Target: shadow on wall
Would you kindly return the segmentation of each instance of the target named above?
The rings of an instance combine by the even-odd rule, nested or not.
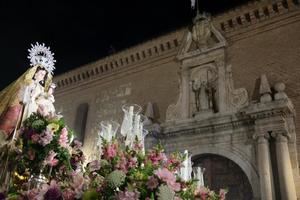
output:
[[[76,112],[76,116],[75,120],[74,129],[75,133],[74,133],[76,138],[83,143],[84,143],[84,139],[86,126],[88,113],[89,107],[88,103],[83,103],[79,105]]]

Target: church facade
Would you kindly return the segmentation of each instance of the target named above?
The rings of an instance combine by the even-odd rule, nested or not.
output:
[[[77,137],[84,142],[84,152],[91,154],[96,143],[101,121],[111,119],[121,122],[123,116],[121,106],[128,103],[140,104],[144,109],[144,114],[150,119],[145,127],[150,131],[146,139],[148,147],[161,143],[168,152],[190,150],[194,165],[204,168],[204,183],[213,189],[229,187],[228,199],[300,199],[300,177],[299,173],[300,139],[300,108],[300,3],[296,0],[254,2],[214,17],[197,14],[192,25],[138,45],[55,77],[54,82],[58,84],[55,95],[57,111],[61,111],[70,127],[76,131]]]

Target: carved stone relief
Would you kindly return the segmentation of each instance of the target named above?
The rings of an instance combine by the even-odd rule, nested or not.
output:
[[[211,112],[216,112],[217,110],[216,93],[217,83],[217,79],[218,77],[216,68],[212,65],[205,65],[203,66],[198,66],[194,68],[191,69],[190,84],[191,91],[190,94],[190,101],[192,102],[191,111],[193,114],[210,111]]]
[[[180,73],[178,73],[179,78],[178,79],[178,87],[179,93],[177,102],[174,104],[169,105],[166,112],[166,121],[170,121],[178,119],[182,119],[181,111],[182,99],[182,78]]]
[[[229,94],[229,103],[233,109],[239,109],[244,107],[248,105],[248,94],[246,89],[245,88],[241,88],[235,89],[234,87],[232,74],[231,65],[227,65],[226,70],[226,81],[227,91]]]
[[[215,113],[223,113],[234,112],[248,104],[248,95],[246,90],[242,88],[236,89],[234,87],[231,70],[231,66],[226,64],[225,47],[227,43],[225,39],[204,14],[196,17],[193,28],[186,34],[178,53],[177,58],[181,63],[182,67],[181,68],[180,78],[179,97],[176,104],[173,104],[168,107],[166,119],[168,121],[186,119],[194,117],[199,118],[206,118],[210,117]]]

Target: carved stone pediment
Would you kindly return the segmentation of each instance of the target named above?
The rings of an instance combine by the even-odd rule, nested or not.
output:
[[[182,44],[177,55],[177,59],[180,60],[192,57],[200,53],[203,53],[211,51],[215,49],[221,48],[226,46],[226,44],[227,44],[225,39],[222,35],[214,26],[211,22],[211,19],[205,15],[202,15],[198,14],[195,19],[192,28],[186,32],[183,43]]]
[[[219,31],[212,24],[209,17],[197,14],[193,26],[185,35],[177,56],[177,60],[181,63],[179,97],[176,104],[170,105],[167,110],[167,121],[182,120],[194,118],[203,119],[212,117],[216,114],[220,114],[232,113],[244,107],[248,104],[248,96],[247,91],[243,88],[235,89],[234,87],[231,69],[231,66],[226,63],[226,55],[225,48],[227,44],[225,39]]]

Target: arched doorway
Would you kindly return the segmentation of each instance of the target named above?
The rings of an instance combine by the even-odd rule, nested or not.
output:
[[[228,188],[229,191],[227,195],[227,199],[234,200],[238,200],[242,199],[245,200],[249,200],[253,199],[253,192],[247,176],[239,166],[231,160],[225,157],[219,155],[211,154],[203,154],[192,157],[193,166],[200,166],[205,169],[204,174],[204,180],[205,186],[207,186],[211,189],[217,191],[221,188]]]

